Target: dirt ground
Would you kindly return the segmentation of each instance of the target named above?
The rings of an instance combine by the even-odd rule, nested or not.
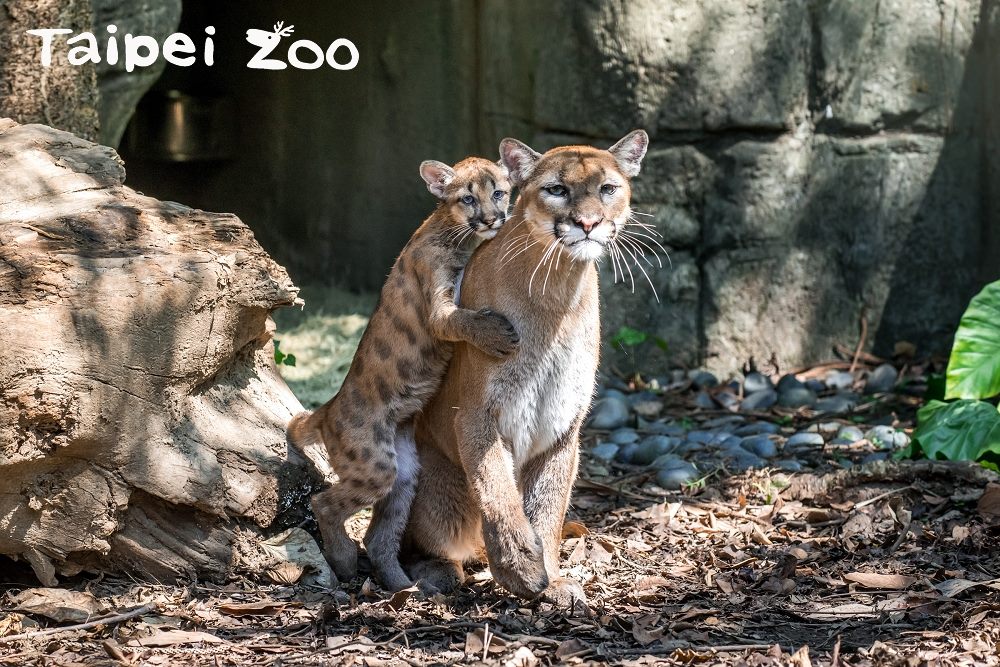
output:
[[[64,605],[69,610],[93,604],[91,618],[124,613],[128,618],[78,630],[19,640],[14,635],[60,626],[32,608],[23,591],[32,587],[26,572],[12,571],[4,579],[0,610],[0,663],[7,665],[289,665],[293,664],[430,665],[442,664],[537,665],[559,664],[784,665],[1000,665],[1000,528],[997,524],[1000,487],[988,484],[992,474],[972,465],[878,462],[845,470],[825,465],[820,451],[815,473],[784,474],[768,469],[730,475],[721,470],[685,491],[668,494],[649,484],[648,470],[584,459],[563,547],[564,567],[584,584],[592,605],[590,614],[515,600],[494,584],[485,569],[471,569],[467,584],[455,597],[426,599],[414,591],[384,595],[362,574],[336,594],[315,587],[271,585],[245,580],[224,585],[151,586],[112,578],[79,577],[66,586],[80,595]],[[43,597],[41,606],[52,616],[53,600]],[[365,518],[359,515],[354,529],[362,531]]]

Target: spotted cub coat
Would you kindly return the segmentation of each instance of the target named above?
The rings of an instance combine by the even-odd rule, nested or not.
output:
[[[425,161],[419,170],[430,191],[441,200],[437,208],[415,232],[393,266],[341,389],[331,400],[315,411],[297,414],[288,426],[289,441],[301,451],[322,441],[339,480],[312,497],[312,506],[323,537],[325,555],[339,578],[350,578],[356,573],[357,547],[347,534],[343,523],[359,509],[374,504],[374,516],[387,518],[374,521],[364,540],[378,581],[395,590],[411,584],[398,562],[395,547],[405,526],[418,472],[411,419],[435,394],[452,355],[453,342],[465,341],[493,357],[507,356],[518,345],[519,336],[506,318],[488,309],[471,310],[456,306],[455,284],[477,244],[494,236],[505,222],[510,188],[506,170],[491,161],[470,157],[451,168],[441,162]]]

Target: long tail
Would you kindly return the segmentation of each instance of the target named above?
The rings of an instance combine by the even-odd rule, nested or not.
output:
[[[289,444],[312,464],[321,477],[328,481],[336,480],[336,475],[330,463],[328,454],[319,431],[314,422],[314,413],[310,411],[303,411],[292,417],[287,427],[286,432]]]

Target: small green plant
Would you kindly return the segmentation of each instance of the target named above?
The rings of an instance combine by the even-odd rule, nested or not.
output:
[[[660,337],[645,331],[622,325],[614,335],[610,337],[609,342],[613,347],[619,348],[627,352],[632,360],[632,375],[638,374],[639,355],[637,354],[642,346],[651,344],[664,352],[668,351],[668,342]]]
[[[1000,280],[988,285],[973,298],[963,316],[957,331],[944,380],[943,400],[931,400],[918,411],[918,422],[913,441],[903,455],[923,454],[929,458],[943,458],[951,460],[978,460],[994,465],[1000,460],[1000,416],[995,399],[1000,393]],[[935,386],[935,394],[941,390]]]
[[[280,341],[274,339],[274,357],[276,365],[296,366],[296,358],[294,354],[287,354],[280,351]]]

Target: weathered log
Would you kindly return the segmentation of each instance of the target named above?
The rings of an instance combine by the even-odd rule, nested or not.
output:
[[[240,537],[280,523],[279,515],[309,490],[308,473],[300,458],[289,459],[283,427],[300,406],[274,368],[269,313],[297,302],[297,289],[236,216],[201,211],[147,197],[123,186],[124,167],[114,151],[52,128],[0,120],[0,489],[0,554],[27,559],[43,582],[52,586],[56,575],[91,569],[121,571],[162,580],[181,576],[224,577],[231,573]]]

